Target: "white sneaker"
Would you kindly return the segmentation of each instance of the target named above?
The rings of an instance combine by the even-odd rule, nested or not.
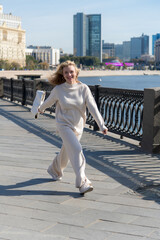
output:
[[[89,184],[86,182],[79,188],[80,193],[83,194],[84,194],[93,190],[93,186]]]
[[[62,178],[55,175],[52,169],[52,165],[50,165],[47,170],[47,171],[55,182],[56,181],[63,179]]]

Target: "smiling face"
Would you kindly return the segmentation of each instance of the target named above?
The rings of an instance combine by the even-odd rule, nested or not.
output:
[[[77,81],[76,82],[77,78],[77,73],[75,67],[71,65],[69,65],[63,68],[63,76],[67,83],[72,84],[76,83]]]

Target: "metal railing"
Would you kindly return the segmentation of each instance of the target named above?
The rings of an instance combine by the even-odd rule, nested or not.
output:
[[[100,112],[104,120],[106,125],[110,131],[120,135],[120,136],[124,136],[141,141],[143,134],[143,119],[144,97],[144,91],[129,90],[125,89],[104,88],[97,85],[95,86],[89,86],[92,93],[94,97]],[[46,98],[48,97],[53,87],[46,81],[42,80],[42,79],[38,81],[34,80],[23,80],[11,79],[3,78],[3,96],[10,99],[12,101],[17,101],[24,105],[32,105],[35,95],[37,89],[46,90]],[[87,119],[86,123],[93,127],[95,131],[99,129],[93,118],[87,108]],[[48,109],[50,113],[55,112],[55,106]]]
[[[128,90],[121,89],[105,88],[99,88],[99,109],[105,121],[106,126],[108,127],[110,131],[116,133],[118,132],[121,136],[125,136],[133,138],[139,140],[142,138],[143,131],[142,127],[143,119],[144,97],[144,91]]]

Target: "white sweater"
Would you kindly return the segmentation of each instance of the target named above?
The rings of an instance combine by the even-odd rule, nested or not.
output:
[[[71,128],[78,133],[82,133],[86,119],[86,107],[88,108],[89,112],[90,112],[97,123],[102,132],[105,128],[106,129],[103,118],[102,117],[97,107],[96,103],[88,86],[87,85],[80,82],[73,84],[69,84],[66,82],[53,88],[50,95],[40,107],[40,111],[44,111],[45,109],[50,107],[54,104],[56,104],[56,120],[57,128],[61,128],[63,126],[67,126]]]

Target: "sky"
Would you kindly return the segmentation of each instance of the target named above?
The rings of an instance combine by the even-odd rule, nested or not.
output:
[[[73,16],[79,12],[83,12],[85,14],[101,14],[102,22],[102,40],[108,43],[122,44],[123,41],[129,41],[131,37],[138,37],[142,35],[142,33],[149,35],[150,47],[150,55],[151,53],[152,35],[160,32],[160,0],[87,0],[0,0],[0,5],[3,5],[3,13],[7,14],[12,12],[12,15],[21,17],[22,25],[22,29],[26,31],[26,46],[32,45],[45,46],[51,46],[55,48],[62,48],[65,53],[73,54]]]

